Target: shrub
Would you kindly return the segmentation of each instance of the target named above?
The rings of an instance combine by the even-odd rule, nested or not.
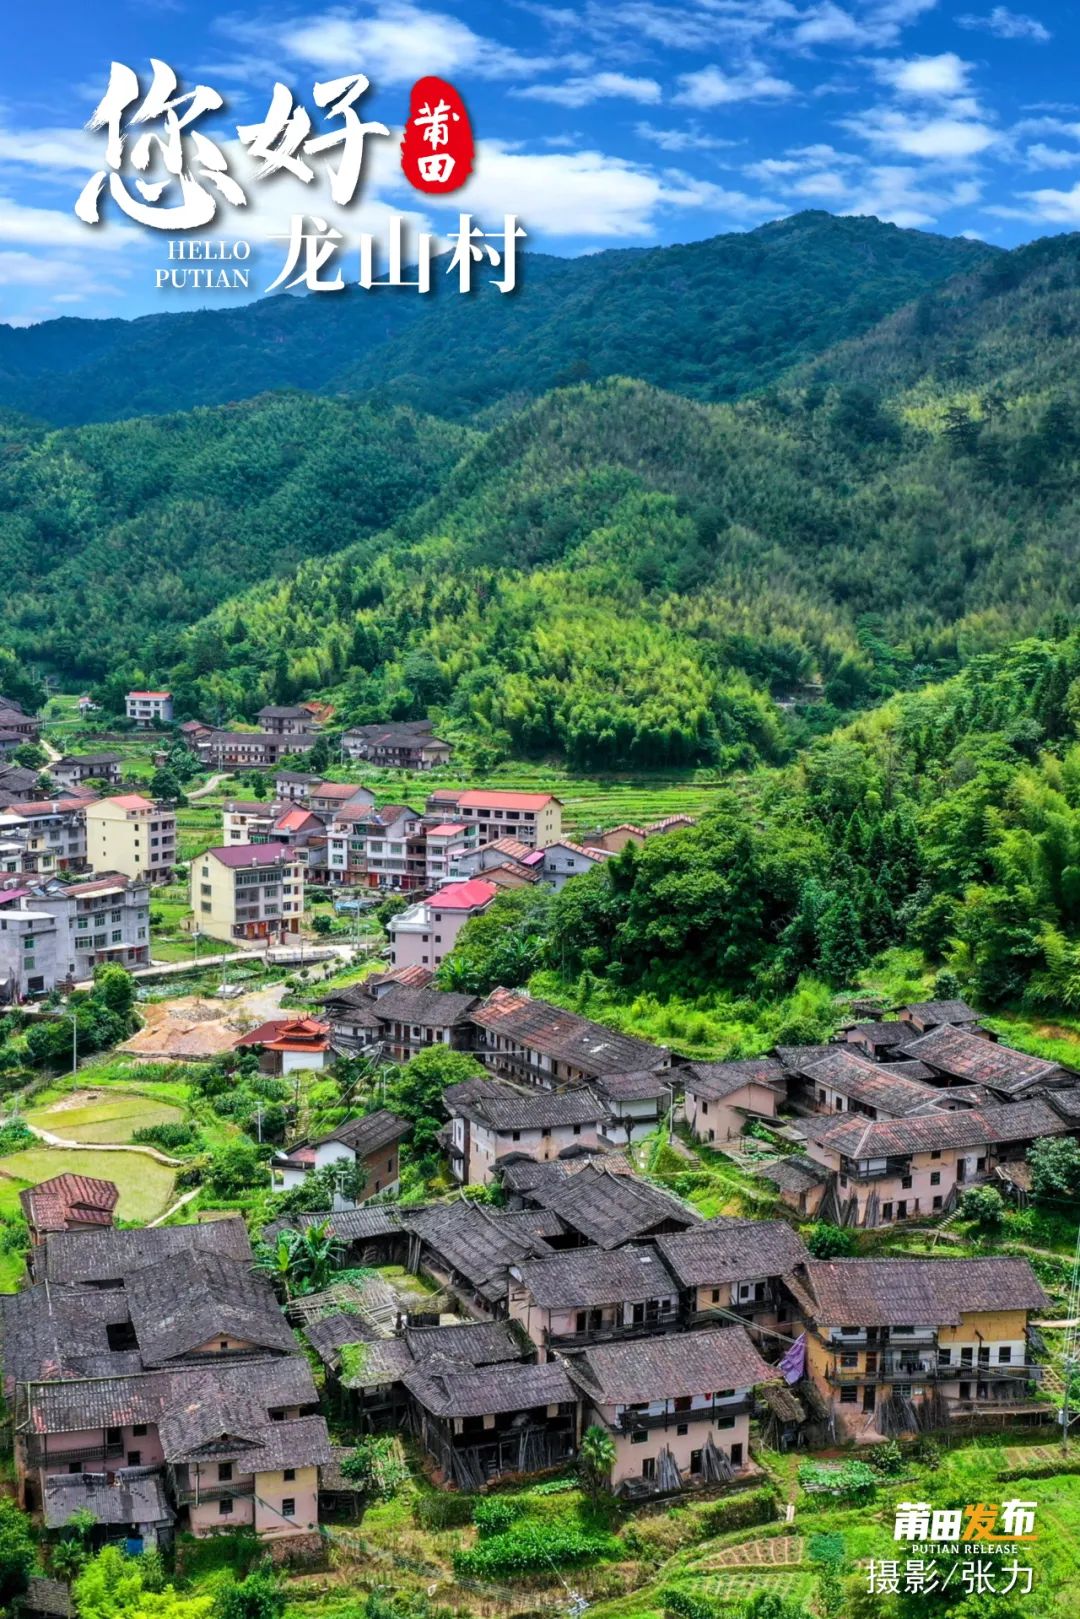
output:
[[[462,1576],[488,1577],[547,1571],[553,1567],[576,1566],[599,1559],[619,1555],[621,1545],[613,1536],[590,1534],[565,1522],[535,1523],[527,1521],[481,1542],[472,1549],[458,1552],[454,1557],[455,1571]]]
[[[921,1435],[915,1442],[912,1448],[912,1456],[918,1462],[935,1470],[940,1465],[941,1457],[941,1447],[938,1441],[931,1435]]]
[[[0,1127],[0,1157],[10,1155],[36,1143],[37,1139],[27,1125],[20,1119],[12,1119]]]
[[[718,1603],[708,1598],[687,1590],[673,1587],[662,1591],[661,1596],[664,1606],[664,1614],[675,1619],[718,1619],[722,1611]]]
[[[837,1464],[832,1463],[806,1462],[799,1465],[798,1476],[801,1487],[809,1493],[822,1493],[862,1500],[870,1500],[876,1491],[877,1481],[874,1471],[865,1463],[853,1460]]]
[[[351,1453],[341,1461],[341,1470],[344,1476],[361,1484],[367,1497],[377,1500],[390,1500],[409,1480],[409,1472],[401,1453],[395,1436],[387,1434],[361,1438]]]
[[[867,1453],[867,1462],[876,1471],[884,1475],[898,1474],[903,1469],[904,1459],[899,1446],[895,1440],[890,1440],[883,1444],[873,1447]]]
[[[152,1145],[166,1152],[176,1152],[197,1147],[199,1140],[199,1133],[192,1124],[177,1121],[142,1127],[132,1133],[132,1143]]]
[[[733,1529],[753,1526],[774,1521],[776,1517],[776,1499],[771,1489],[763,1488],[757,1490],[745,1491],[719,1500],[710,1506],[702,1516],[702,1525],[707,1535],[717,1535]]]
[[[960,1200],[960,1214],[964,1219],[973,1221],[982,1229],[990,1230],[1001,1226],[1006,1206],[1001,1195],[996,1188],[989,1186],[973,1186],[966,1189]]]
[[[852,1232],[824,1222],[818,1222],[810,1226],[806,1233],[806,1243],[810,1253],[815,1258],[825,1260],[838,1257],[849,1257],[855,1252],[855,1239]]]
[[[524,1504],[520,1500],[504,1496],[494,1496],[480,1499],[476,1502],[473,1512],[473,1521],[481,1538],[486,1538],[507,1532],[524,1513]]]
[[[445,1493],[420,1496],[413,1505],[413,1516],[419,1527],[432,1531],[464,1527],[473,1521],[475,1498],[468,1495]]]

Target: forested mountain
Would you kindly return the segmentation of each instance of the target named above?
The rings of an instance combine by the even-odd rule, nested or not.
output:
[[[0,556],[8,583],[0,624],[19,653],[80,678],[169,679],[183,712],[252,716],[262,702],[330,690],[347,722],[439,711],[443,722],[519,756],[561,752],[577,765],[778,762],[807,736],[892,693],[956,671],[972,656],[1037,631],[1076,607],[1080,419],[1074,378],[1080,273],[1078,238],[1059,237],[1006,256],[964,246],[962,274],[860,336],[803,358],[768,386],[729,405],[686,398],[683,389],[726,389],[723,359],[694,372],[708,346],[704,305],[647,271],[648,259],[696,266],[708,307],[729,319],[713,276],[742,254],[740,331],[771,307],[762,292],[794,276],[810,311],[802,338],[788,319],[785,353],[802,354],[819,340],[805,268],[835,251],[860,298],[852,264],[862,262],[880,291],[878,253],[921,264],[957,245],[863,221],[809,215],[720,243],[579,261],[579,302],[558,302],[567,328],[641,373],[670,365],[674,392],[638,379],[578,383],[489,416],[495,425],[463,427],[401,408],[292,394],[164,417],[49,432],[18,415],[0,418]],[[557,322],[549,304],[565,271],[546,260],[551,285],[516,304],[521,352]],[[686,315],[691,323],[673,353],[632,324],[655,283],[660,332]],[[789,725],[772,700],[820,681],[826,700]],[[508,353],[494,349],[475,374],[511,385]],[[769,340],[750,366],[760,382],[785,344]],[[465,363],[447,334],[431,361],[452,371]],[[480,299],[466,309],[479,324],[503,306]],[[634,299],[623,308],[612,289],[621,277]]]
[[[24,656],[82,679],[137,666],[151,671],[180,630],[253,581],[286,574],[305,558],[334,551],[386,526],[440,483],[472,439],[467,429],[400,409],[377,411],[355,402],[279,394],[229,407],[58,431],[0,418],[0,639],[9,639]]]
[[[571,382],[627,373],[694,397],[716,401],[741,396],[841,340],[866,331],[883,316],[959,271],[998,255],[983,244],[908,231],[870,219],[840,219],[812,211],[751,231],[650,251],[615,250],[568,260],[524,252],[519,294],[506,296],[484,288],[465,298],[440,277],[437,296],[392,289],[270,298],[236,309],[155,315],[133,321],[61,319],[22,329],[0,326],[0,395],[7,405],[60,424],[117,419],[223,403],[282,388],[365,395],[460,419],[501,400],[518,401]]]

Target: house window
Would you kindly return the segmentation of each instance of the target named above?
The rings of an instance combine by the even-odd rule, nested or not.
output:
[[[901,1185],[902,1189],[910,1189],[912,1186],[912,1175],[906,1175],[901,1178]]]
[[[930,1176],[930,1182],[931,1186],[939,1186],[941,1183],[941,1175],[940,1171],[933,1171]]]
[[[641,1444],[647,1442],[648,1436],[647,1430],[636,1430],[631,1433],[631,1444]]]
[[[219,1482],[228,1482],[232,1480],[233,1474],[233,1464],[230,1462],[223,1462],[218,1464],[218,1476]]]
[[[841,1355],[840,1359],[841,1367],[847,1369],[857,1369],[858,1363],[858,1355],[853,1352],[848,1352]]]
[[[689,1431],[689,1425],[686,1423],[679,1423],[676,1428],[676,1432],[678,1436],[686,1436]]]
[[[219,1340],[219,1349],[223,1351],[227,1350],[229,1346],[228,1340]]]
[[[113,1427],[106,1430],[106,1440],[108,1444],[119,1444],[122,1438],[121,1429],[117,1427]]]
[[[732,1416],[721,1416],[716,1419],[715,1425],[717,1430],[730,1429],[735,1426],[735,1418]]]
[[[127,1460],[126,1465],[129,1467],[137,1467],[141,1465],[141,1451],[137,1450],[132,1450],[127,1452]]]
[[[943,1207],[943,1197],[939,1195],[933,1198],[932,1207],[934,1211],[940,1211]]]
[[[296,1507],[295,1498],[283,1498],[281,1508],[282,1516],[288,1519],[294,1518],[296,1514]]]
[[[841,1388],[840,1393],[840,1403],[845,1404],[856,1404],[858,1391],[855,1386],[846,1386]]]
[[[227,1517],[231,1515],[233,1510],[233,1502],[232,1498],[225,1497],[220,1499],[218,1505],[220,1517]]]
[[[720,1299],[720,1288],[714,1288],[711,1292],[711,1303],[719,1303]]]
[[[82,1469],[82,1464],[79,1462],[72,1462],[68,1464],[68,1470],[69,1474],[80,1474]]]
[[[642,1478],[648,1480],[655,1480],[656,1462],[654,1457],[643,1458],[642,1469]]]
[[[1000,1346],[998,1353],[998,1358],[999,1364],[1011,1364],[1012,1352],[1011,1346]]]
[[[935,1150],[931,1152],[930,1156],[932,1160],[940,1160],[942,1155],[940,1150]]]
[[[283,1470],[283,1482],[291,1482],[295,1480],[295,1468],[287,1468]]]
[[[893,1217],[893,1206],[892,1202],[887,1202],[882,1205],[882,1217],[883,1221],[891,1221]]]
[[[140,1437],[147,1435],[147,1424],[135,1424],[132,1428],[132,1432],[133,1436]]]

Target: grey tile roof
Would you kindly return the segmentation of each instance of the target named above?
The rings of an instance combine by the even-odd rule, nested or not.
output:
[[[695,1287],[781,1275],[809,1257],[804,1244],[795,1231],[785,1221],[730,1220],[719,1217],[689,1231],[661,1236],[656,1239],[656,1246],[681,1286]]]
[[[723,1389],[745,1389],[775,1377],[775,1371],[764,1362],[742,1327],[733,1325],[722,1329],[631,1340],[592,1346],[568,1363],[572,1378],[590,1398],[600,1405],[624,1405],[714,1393]]]
[[[49,1476],[45,1482],[43,1508],[46,1528],[57,1529],[67,1527],[74,1512],[84,1510],[91,1512],[98,1525],[113,1526],[172,1523],[174,1514],[165,1497],[163,1475],[156,1469],[119,1469],[112,1475],[103,1473],[57,1474]]]
[[[216,1253],[250,1263],[253,1256],[243,1219],[232,1217],[222,1220],[186,1225],[120,1229],[113,1228],[49,1235],[44,1250],[44,1269],[38,1256],[39,1272],[51,1282],[99,1284],[155,1263],[167,1263],[186,1252],[198,1250]]]
[[[680,1071],[687,1091],[710,1100],[721,1100],[753,1082],[774,1087],[783,1079],[784,1067],[778,1060],[770,1057],[716,1063],[691,1063]]]
[[[830,1171],[806,1157],[792,1155],[761,1166],[756,1173],[783,1191],[800,1193],[827,1182]]]
[[[1045,1134],[1062,1134],[1069,1128],[1047,1103],[1037,1098],[989,1108],[916,1115],[893,1121],[868,1121],[848,1115],[800,1121],[804,1135],[826,1148],[855,1159],[1033,1140]]]
[[[923,1022],[932,1022],[939,1025],[978,1022],[979,1015],[972,1007],[962,1000],[933,1000],[920,1003],[910,1003],[900,1010],[916,1017]]]
[[[658,1072],[646,1069],[600,1075],[593,1080],[593,1088],[602,1096],[613,1102],[662,1099],[667,1097],[672,1087],[681,1090],[681,1081],[674,1070]]]
[[[404,1340],[399,1338],[380,1338],[368,1341],[354,1338],[351,1342],[356,1352],[347,1372],[340,1378],[344,1387],[355,1389],[374,1387],[399,1382],[415,1363],[413,1355]],[[339,1362],[344,1363],[343,1358],[339,1355]]]
[[[336,1311],[320,1319],[305,1324],[303,1332],[310,1345],[326,1365],[335,1370],[340,1363],[340,1357],[337,1352],[343,1345],[374,1340],[378,1335],[376,1329],[367,1323],[361,1315],[345,1311]]]
[[[13,1611],[47,1614],[58,1619],[71,1619],[75,1612],[74,1603],[69,1586],[66,1582],[32,1574],[28,1578],[25,1594],[14,1599]]]
[[[177,1452],[205,1438],[203,1422],[206,1411],[232,1413],[233,1421],[250,1424],[260,1412],[264,1421],[269,1408],[316,1406],[318,1397],[306,1360],[300,1354],[210,1366],[190,1364],[182,1368],[68,1382],[32,1383],[26,1389],[25,1412],[20,1409],[18,1426],[34,1433],[65,1433],[145,1422],[158,1425],[167,1459],[174,1460]]]
[[[924,1062],[937,1072],[952,1078],[980,1083],[1010,1094],[1046,1080],[1060,1077],[1064,1071],[1058,1064],[1023,1053],[952,1025],[944,1024],[899,1048],[903,1056]]]
[[[1049,1301],[1027,1260],[1012,1258],[953,1259],[936,1256],[932,1258],[812,1261],[805,1268],[819,1326],[958,1325],[962,1314],[974,1311],[1048,1308]]]
[[[271,1243],[279,1231],[286,1229],[302,1230],[309,1226],[327,1224],[332,1234],[347,1242],[360,1242],[390,1235],[403,1229],[401,1217],[394,1206],[376,1203],[349,1210],[327,1210],[283,1216],[262,1229],[263,1239]]]
[[[544,1237],[562,1235],[564,1228],[556,1217],[541,1211],[512,1212],[488,1208],[463,1200],[406,1215],[407,1227],[421,1237],[426,1250],[469,1281],[482,1295],[493,1302],[504,1298],[508,1265],[530,1256],[552,1251]]]
[[[809,1063],[823,1058],[835,1050],[835,1044],[822,1044],[818,1045],[777,1045],[774,1049],[778,1059],[786,1072],[796,1072]]]
[[[550,1128],[578,1124],[597,1124],[607,1117],[607,1106],[589,1086],[563,1091],[519,1087],[502,1080],[481,1080],[477,1079],[450,1086],[443,1093],[443,1104],[449,1114],[457,1114],[498,1131]]]
[[[585,1308],[675,1296],[679,1290],[677,1282],[653,1246],[629,1246],[613,1250],[585,1247],[560,1252],[552,1257],[524,1261],[514,1269],[537,1306],[541,1308]]]
[[[128,1303],[123,1290],[75,1288],[40,1284],[17,1293],[0,1296],[0,1345],[6,1386],[10,1395],[13,1382],[63,1377],[72,1378],[100,1376],[142,1370],[138,1351],[118,1352],[109,1347],[107,1326],[121,1326],[129,1321]]]
[[[405,1375],[405,1386],[420,1405],[438,1417],[449,1418],[504,1414],[577,1401],[577,1393],[562,1366],[553,1361],[540,1365],[516,1364],[474,1368],[447,1361],[443,1366],[428,1362]]]
[[[124,1289],[145,1366],[160,1365],[198,1349],[202,1345],[219,1337],[235,1339],[260,1349],[296,1353],[296,1341],[281,1312],[268,1278],[254,1272],[250,1264],[217,1254],[196,1252],[186,1255],[182,1264],[154,1265],[126,1276]]]
[[[359,1159],[399,1140],[410,1131],[411,1127],[408,1122],[386,1109],[380,1109],[374,1112],[343,1123],[313,1140],[310,1144],[315,1146],[330,1142],[338,1142],[354,1151]]]
[[[848,1027],[848,1034],[857,1034],[866,1043],[876,1049],[887,1049],[904,1043],[918,1033],[915,1025],[903,1019],[889,1019],[891,1020],[870,1021],[853,1024]]]
[[[525,1048],[573,1066],[588,1076],[663,1066],[669,1058],[669,1050],[623,1034],[544,1001],[533,999],[525,991],[498,989],[470,1015],[472,1022]]]
[[[520,1360],[525,1347],[511,1324],[503,1321],[409,1328],[405,1334],[405,1340],[414,1358],[418,1362],[434,1357],[442,1357],[467,1362],[474,1366],[492,1365]]]
[[[613,1170],[597,1159],[585,1159],[578,1167],[555,1162],[540,1167],[541,1173],[532,1177],[526,1195],[529,1201],[559,1216],[568,1227],[602,1248],[613,1248],[661,1229],[682,1229],[700,1223],[701,1218],[692,1208],[643,1179]]]
[[[383,1023],[392,1022],[431,1028],[453,1027],[467,1022],[471,1011],[480,1003],[478,997],[465,994],[441,991],[433,987],[416,987],[405,984],[398,984],[379,996],[375,1004],[377,1014]]]
[[[937,1087],[904,1076],[895,1071],[903,1065],[873,1063],[849,1048],[836,1047],[828,1056],[799,1070],[810,1085],[828,1088],[865,1106],[896,1117],[924,1111],[935,1105],[938,1094]]]

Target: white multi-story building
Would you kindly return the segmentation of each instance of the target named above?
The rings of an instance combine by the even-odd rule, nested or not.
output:
[[[0,889],[0,996],[15,999],[51,991],[61,982],[90,980],[95,967],[109,962],[130,969],[150,964],[148,884],[136,882],[119,873],[108,873],[83,883],[67,884],[54,878],[19,886]]]
[[[136,690],[126,694],[126,713],[128,718],[134,721],[141,728],[151,728],[156,721],[166,724],[171,723],[173,718],[173,705],[171,693],[167,691],[150,691]]]

